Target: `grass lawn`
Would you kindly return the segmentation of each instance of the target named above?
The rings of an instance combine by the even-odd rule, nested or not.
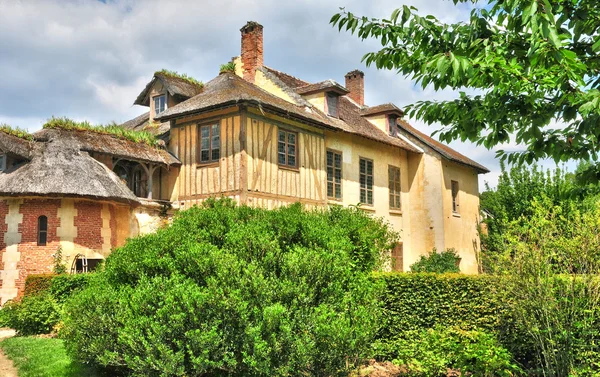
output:
[[[62,340],[32,337],[15,337],[3,340],[0,345],[6,356],[12,360],[19,373],[19,377],[95,377],[100,375],[90,368],[71,360],[66,353]]]

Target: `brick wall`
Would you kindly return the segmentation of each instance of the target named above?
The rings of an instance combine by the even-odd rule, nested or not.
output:
[[[21,235],[21,241],[18,245],[19,260],[16,264],[18,272],[18,277],[15,281],[15,285],[18,289],[18,298],[22,295],[26,278],[30,274],[48,273],[53,271],[54,263],[53,256],[61,245],[61,240],[57,230],[60,227],[67,229],[66,224],[61,224],[61,213],[64,202],[59,199],[25,199],[19,208],[19,213],[24,217],[18,227],[18,231]],[[102,215],[103,204],[98,202],[78,200],[74,202],[75,217],[65,217],[72,220],[76,234],[65,234],[68,240],[63,239],[63,243],[73,241],[71,254],[68,264],[77,253],[95,254],[101,252],[103,244],[102,229],[103,224]],[[6,200],[0,200],[0,269],[4,270],[4,263],[2,258],[6,249],[4,236],[8,230],[6,219],[9,212],[9,207]],[[110,238],[111,246],[115,247],[118,241],[119,224],[116,205],[109,204],[111,234]],[[38,246],[38,220],[39,216],[46,216],[48,220],[47,242],[45,246]],[[5,302],[14,297],[0,297],[1,303]],[[63,250],[63,259],[70,253]],[[0,290],[3,283],[0,279]],[[72,266],[68,265],[67,270]]]
[[[74,220],[77,228],[77,236],[74,241],[77,251],[77,246],[82,246],[82,247],[94,250],[101,250],[102,248],[103,241],[101,233],[102,225],[102,219],[101,215],[102,207],[101,203],[86,201],[80,201],[75,203],[75,208],[77,211],[77,215]]]
[[[19,297],[22,293],[24,288],[26,278],[28,274],[36,274],[53,272],[53,259],[52,255],[58,250],[60,243],[56,230],[60,223],[57,213],[61,204],[60,200],[29,199],[24,201],[20,208],[20,212],[23,216],[23,221],[19,228],[22,238],[21,244],[19,244],[18,250],[21,254],[20,261],[17,265],[19,272],[19,278],[16,282],[19,292]],[[48,219],[48,229],[46,246],[38,246],[38,218],[45,215]]]

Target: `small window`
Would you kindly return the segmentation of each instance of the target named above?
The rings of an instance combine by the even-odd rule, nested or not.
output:
[[[283,130],[279,130],[278,135],[278,162],[280,166],[285,166],[295,168],[297,167],[297,138],[298,134],[295,132],[287,131]]]
[[[154,97],[154,109],[155,115],[157,115],[164,111],[166,108],[166,97],[165,95],[162,95]]]
[[[37,245],[40,246],[46,246],[47,242],[48,220],[46,216],[41,216],[39,217],[38,218],[38,240]]]
[[[327,156],[327,196],[332,199],[341,200],[342,196],[342,186],[341,182],[342,176],[342,154],[338,152],[328,150],[326,154]]]
[[[6,170],[6,156],[4,154],[0,154],[0,172],[2,172]]]
[[[86,273],[95,271],[103,262],[103,259],[97,259],[87,258],[83,255],[80,254],[76,256],[74,265],[71,273]]]
[[[388,119],[388,127],[389,135],[392,136],[397,136],[397,117],[394,115],[389,115],[387,119]]]
[[[360,202],[369,205],[373,205],[373,161],[371,160],[361,158],[359,162],[360,168]]]
[[[199,138],[200,138],[199,142],[200,146],[199,151],[199,161],[201,164],[213,162],[217,162],[220,158],[220,124],[216,124],[200,126]]]
[[[403,271],[403,244],[401,243],[397,243],[392,251],[391,256],[391,267],[393,271]]]
[[[392,166],[388,166],[389,186],[389,203],[390,209],[399,210],[401,209],[401,189],[400,172],[400,168]]]
[[[327,114],[333,117],[338,117],[338,96],[332,93],[328,93],[326,94],[327,104]]]
[[[452,201],[452,207],[453,213],[459,214],[459,183],[456,181],[451,181]]]

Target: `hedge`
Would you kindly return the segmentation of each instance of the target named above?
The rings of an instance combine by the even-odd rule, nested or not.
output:
[[[32,296],[37,295],[49,289],[51,284],[52,279],[57,275],[54,274],[31,274],[26,277],[24,292],[24,296]]]

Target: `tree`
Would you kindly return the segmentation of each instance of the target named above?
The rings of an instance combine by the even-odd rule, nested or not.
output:
[[[381,50],[365,54],[363,61],[380,69],[395,70],[424,87],[432,86],[435,90],[450,88],[461,91],[458,99],[447,101],[421,101],[408,107],[408,114],[429,124],[439,122],[444,126],[439,133],[441,141],[468,140],[489,149],[513,139],[527,148],[520,152],[498,151],[498,156],[511,162],[530,163],[541,158],[552,158],[557,162],[572,159],[595,161],[581,175],[590,181],[600,179],[600,165],[597,161],[599,151],[600,123],[600,10],[596,0],[500,0],[480,1],[454,0],[454,4],[470,2],[482,4],[472,11],[468,22],[445,24],[433,16],[419,16],[416,8],[405,6],[394,11],[389,19],[360,17],[344,10],[332,17],[331,23],[363,39],[374,38],[381,42]],[[565,126],[552,126],[563,122]]]
[[[482,244],[482,259],[485,272],[495,272],[501,259],[508,257],[511,251],[508,246],[512,229],[530,223],[535,213],[535,207],[534,202],[543,203],[550,210],[555,207],[560,208],[560,215],[554,218],[557,232],[555,238],[573,238],[572,225],[577,224],[583,215],[594,216],[596,212],[600,198],[598,185],[582,185],[575,179],[574,174],[558,168],[553,171],[540,169],[536,164],[531,167],[516,166],[507,171],[505,164],[501,164],[502,173],[495,189],[491,189],[486,183],[485,191],[481,195],[481,208],[491,215],[484,220],[488,231],[481,234]],[[586,169],[586,165],[580,165],[576,171],[582,171]],[[584,247],[583,244],[574,248]],[[584,225],[583,230],[587,229]]]

